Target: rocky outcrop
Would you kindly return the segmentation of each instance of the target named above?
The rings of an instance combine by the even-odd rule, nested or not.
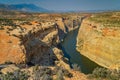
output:
[[[14,21],[15,24],[18,24],[14,26],[8,25],[1,27],[0,28],[0,52],[0,64],[7,62],[12,62],[17,64],[22,63],[33,62],[31,63],[38,64],[42,64],[47,65],[54,64],[53,60],[51,56],[55,55],[53,50],[52,49],[53,46],[56,47],[58,43],[62,40],[67,33],[68,32],[73,29],[77,27],[78,27],[79,23],[80,22],[78,17],[77,17],[70,19],[65,19],[61,17],[62,18],[56,18],[56,20],[44,21],[38,22],[40,21]],[[69,24],[67,23],[73,23],[71,24],[67,25]],[[66,22],[66,21],[70,21],[71,22]]]
[[[44,71],[39,71],[37,74],[41,75],[41,72],[46,74],[51,77],[53,77],[53,79],[57,77],[56,72],[58,73],[59,67],[62,71],[62,69],[66,69],[64,70],[68,72],[64,72],[71,77],[64,76],[64,79],[67,80],[80,80],[78,79],[84,80],[88,80],[86,75],[78,72],[80,71],[75,71],[71,69],[68,63],[68,59],[64,57],[64,56],[63,52],[59,49],[57,47],[58,43],[60,43],[68,32],[80,26],[80,17],[71,15],[59,16],[57,13],[56,16],[53,14],[47,15],[49,14],[30,14],[28,17],[28,13],[27,15],[21,15],[25,18],[24,19],[27,17],[27,20],[18,20],[15,18],[17,16],[21,18],[19,19],[23,18],[19,15],[13,15],[15,16],[14,24],[13,25],[11,20],[10,23],[6,24],[6,21],[10,21],[8,20],[10,19],[5,19],[5,24],[0,18],[0,23],[4,23],[4,25],[0,24],[0,67],[1,75],[3,75],[9,72],[11,72],[16,75],[16,69],[18,73],[19,72],[22,72],[20,71],[27,73],[29,76],[29,80],[33,80],[34,78],[35,77],[39,78],[42,76],[35,76],[37,71],[34,70],[40,69],[44,68]],[[12,18],[11,15],[7,15],[11,18]],[[51,71],[50,72],[50,73],[47,72]],[[16,64],[11,64],[14,63]],[[22,63],[24,64],[19,64]],[[57,71],[55,70],[58,69]],[[6,18],[6,14],[5,17]],[[31,20],[32,18],[32,22]],[[68,73],[69,71],[69,75]]]
[[[120,28],[118,27],[105,27],[101,24],[100,23],[96,23],[87,19],[85,19],[82,23],[80,28],[79,31],[77,39],[77,50],[83,55],[87,57],[91,60],[104,67],[109,68],[118,68],[119,65],[120,67]]]

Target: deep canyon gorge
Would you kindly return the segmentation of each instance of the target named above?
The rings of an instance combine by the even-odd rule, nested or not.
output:
[[[110,69],[118,69],[120,66],[120,54],[119,56],[120,48],[120,32],[119,23],[115,23],[120,20],[115,17],[118,17],[120,13],[118,12],[114,12],[115,16],[113,13],[90,14],[92,13],[67,13],[59,14],[53,13],[49,14],[41,13],[33,13],[35,14],[27,13],[15,12],[14,15],[5,15],[2,13],[0,13],[2,17],[0,20],[0,64],[3,65],[7,63],[11,63],[16,65],[23,64],[27,64],[28,67],[30,63],[32,65],[46,66],[52,69],[58,66],[66,69],[73,73],[73,79],[65,78],[65,80],[79,80],[79,76],[83,76],[81,80],[87,80],[86,75],[84,74],[92,73],[93,70],[97,67],[104,67]],[[81,72],[77,72],[71,69],[72,68],[73,68],[72,64],[77,64],[80,66]],[[111,19],[115,20],[114,24],[110,25],[108,25],[108,22],[112,23],[108,20],[108,16]],[[102,23],[102,21],[106,22],[107,23]],[[99,16],[100,14],[100,18],[98,18]],[[107,27],[109,26],[113,26],[111,27]],[[102,20],[101,18],[102,15]]]

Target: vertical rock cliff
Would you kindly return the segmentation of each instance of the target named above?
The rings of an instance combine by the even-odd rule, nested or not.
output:
[[[116,23],[115,21],[114,26],[110,21],[114,22],[113,21],[118,18],[113,19],[113,14],[112,16],[110,12],[109,14],[107,13],[103,13],[102,15],[102,12],[100,16],[100,14],[96,15],[94,15],[89,18],[84,19],[84,21],[83,21],[79,30],[78,36],[77,39],[77,49],[81,54],[85,56],[91,60],[104,67],[109,68],[118,68],[120,65],[120,29],[119,24],[116,28]],[[111,24],[112,26],[111,28],[110,26]],[[106,21],[107,19],[107,23]],[[108,24],[109,22],[109,25]]]

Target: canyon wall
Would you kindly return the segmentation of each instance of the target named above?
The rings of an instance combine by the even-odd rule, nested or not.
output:
[[[13,26],[6,25],[6,26],[1,27],[0,32],[0,64],[2,64],[8,62],[16,63],[17,64],[22,63],[26,63],[31,62],[35,64],[47,65],[51,65],[55,64],[54,60],[59,60],[59,59],[56,54],[57,54],[62,53],[58,49],[56,49],[57,44],[62,40],[67,33],[68,32],[79,26],[80,22],[79,23],[79,18],[77,17],[70,19],[62,18],[62,17],[60,18],[56,18],[56,19],[44,22],[36,21],[23,22],[19,21],[18,21],[13,22],[20,26],[13,27]],[[58,53],[56,53],[57,51],[53,51],[56,50],[58,50],[58,51]]]
[[[79,31],[77,39],[77,49],[81,54],[85,56],[91,60],[104,67],[109,68],[118,68],[120,65],[120,28],[118,27],[104,27],[102,24],[93,22],[86,18],[87,19],[84,19],[79,30]]]

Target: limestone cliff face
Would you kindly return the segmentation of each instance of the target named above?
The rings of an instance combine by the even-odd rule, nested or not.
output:
[[[35,64],[42,64],[47,65],[48,62],[48,64],[52,64],[54,63],[53,60],[55,53],[54,54],[54,49],[52,49],[52,47],[56,47],[59,42],[63,39],[67,32],[68,32],[76,27],[79,27],[77,26],[79,23],[78,18],[71,19],[65,19],[63,22],[63,18],[57,18],[57,20],[51,21],[42,22],[36,21],[23,22],[19,21],[13,22],[20,26],[16,26],[14,29],[13,26],[4,26],[4,28],[0,30],[0,64],[7,62],[20,63],[31,62]],[[68,23],[64,21],[68,21],[70,20],[69,24],[70,23],[73,23],[68,25],[67,25]],[[56,58],[57,60],[57,57]],[[42,61],[44,62],[41,62]]]
[[[112,28],[108,27],[103,27],[103,25],[99,23],[99,24],[93,22],[87,19],[85,19],[82,23],[78,34],[77,41],[77,50],[83,55],[87,57],[93,61],[104,67],[109,68],[118,68],[116,67],[120,66],[120,29],[119,27],[115,28],[111,27]]]

